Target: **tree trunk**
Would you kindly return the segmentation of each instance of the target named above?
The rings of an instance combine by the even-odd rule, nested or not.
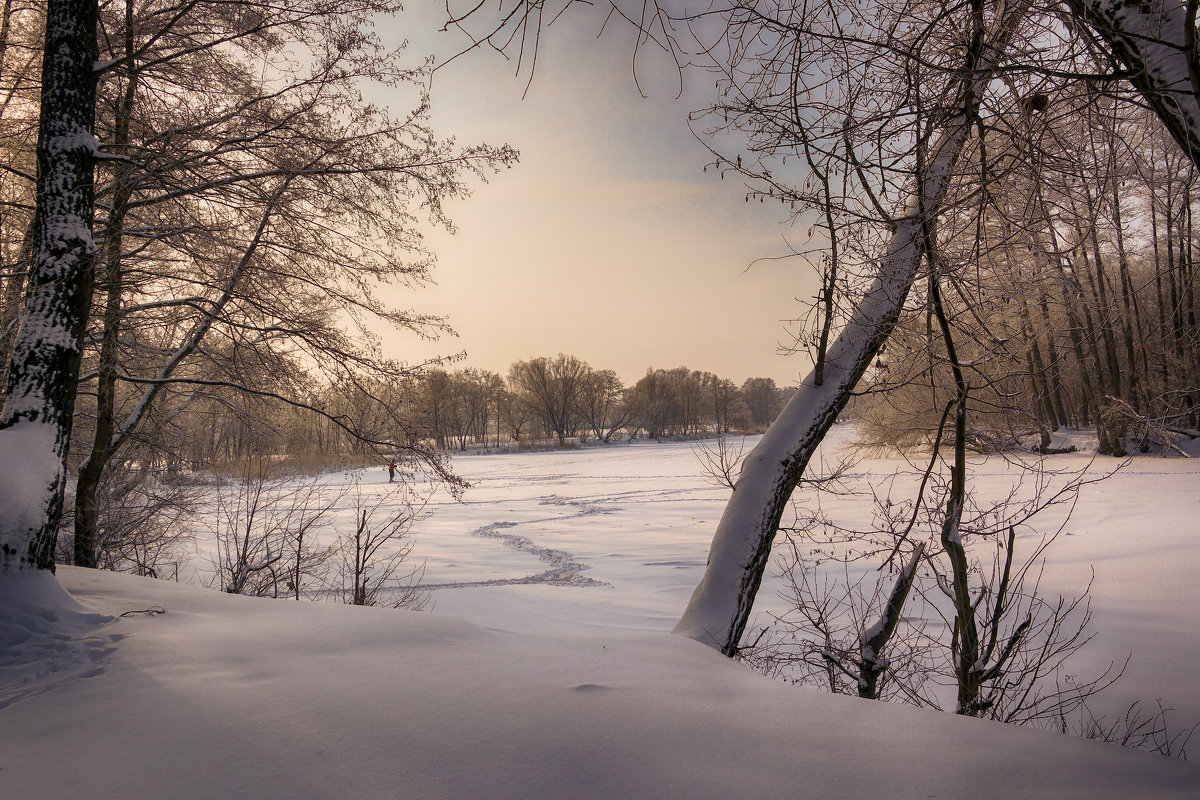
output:
[[[892,236],[872,284],[829,349],[820,386],[810,373],[743,464],[743,469],[714,536],[704,574],[673,632],[705,643],[728,655],[735,655],[769,559],[772,544],[786,506],[811,457],[849,399],[850,394],[894,328],[921,263],[927,224],[940,213],[981,96],[1006,48],[1010,32],[1022,14],[1012,9],[1004,16],[994,42],[984,44],[981,12],[977,12],[976,34],[967,53],[960,101],[935,128],[939,134],[924,163],[917,164],[917,188],[903,215],[894,221]]]
[[[74,532],[74,564],[95,569],[98,563],[99,544],[97,540],[99,509],[97,495],[102,476],[114,452],[112,441],[116,420],[117,351],[121,328],[123,288],[122,263],[123,230],[128,204],[132,194],[131,166],[124,164],[117,167],[110,213],[103,227],[101,264],[105,303],[102,320],[101,345],[97,369],[97,405],[92,447],[90,453],[80,466],[76,484]],[[125,57],[129,59],[127,84],[117,113],[113,143],[121,148],[129,144],[130,122],[138,87],[138,72],[134,62],[134,44],[133,6],[131,1],[126,3]]]
[[[30,568],[53,570],[53,550],[62,507],[66,459],[70,438],[82,345],[93,285],[94,132],[97,0],[49,0],[47,16],[37,157],[38,161],[37,197],[33,225],[34,254],[27,282],[24,317],[11,355],[5,404],[0,416],[1,493],[6,500],[0,507],[0,573]]]
[[[1034,412],[1043,426],[1056,432],[1064,422],[1060,418],[1053,403],[1047,377],[1048,373],[1043,360],[1037,335],[1033,328],[1027,303],[1023,295],[1018,300],[1018,308],[1021,318],[1021,331],[1026,343],[1026,356],[1027,366],[1030,376],[1031,391],[1034,398]]]
[[[860,636],[858,695],[865,699],[878,699],[879,681],[888,668],[888,659],[881,654],[895,632],[903,613],[903,608],[913,583],[924,552],[924,543],[919,543],[909,561],[898,576],[880,619]]]
[[[3,280],[3,290],[0,294],[0,386],[7,386],[8,364],[17,328],[19,324],[25,289],[25,278],[28,268],[32,246],[31,236],[32,230],[25,225],[24,239],[14,262],[2,263],[3,270],[9,274]],[[0,73],[9,61],[10,40],[14,15],[13,0],[5,0],[0,11]],[[10,219],[10,209],[0,207],[0,230],[12,230],[19,226]],[[11,103],[18,91],[14,85],[7,90],[7,96],[1,101],[5,107]],[[0,182],[16,181],[25,182],[24,177],[2,175]]]
[[[1139,309],[1135,299],[1135,292],[1129,268],[1128,257],[1124,239],[1121,209],[1121,188],[1119,179],[1114,177],[1112,182],[1113,212],[1123,313],[1122,333],[1129,374],[1128,400],[1135,411],[1141,411],[1144,405],[1142,401],[1142,376],[1149,372],[1145,353],[1146,339],[1143,332]],[[1142,344],[1142,362],[1139,370],[1136,348],[1137,341]]]

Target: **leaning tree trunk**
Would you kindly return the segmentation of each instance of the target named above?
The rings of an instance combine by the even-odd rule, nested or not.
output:
[[[97,0],[49,0],[42,77],[43,88],[37,152],[38,165],[37,196],[33,225],[33,257],[27,281],[24,317],[11,354],[4,407],[0,415],[0,574],[30,568],[52,570],[55,536],[62,508],[66,457],[69,444],[84,330],[91,298],[94,244],[92,240],[95,82]]]
[[[814,452],[848,401],[851,392],[895,326],[921,263],[926,226],[941,210],[982,95],[1000,63],[1015,25],[1024,15],[1023,3],[1006,13],[992,42],[984,42],[982,11],[976,11],[976,33],[966,58],[960,102],[937,125],[940,134],[924,163],[918,166],[917,189],[904,214],[893,222],[893,234],[885,255],[880,260],[876,277],[827,354],[822,384],[809,375],[745,461],[742,471],[713,538],[706,570],[673,632],[707,644],[730,656],[735,655],[770,556],[772,543],[791,496]]]

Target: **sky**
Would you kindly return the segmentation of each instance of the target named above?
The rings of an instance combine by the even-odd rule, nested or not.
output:
[[[633,39],[615,23],[597,39],[604,17],[596,9],[578,5],[544,32],[533,81],[494,51],[477,51],[436,71],[432,85],[434,129],[463,143],[508,143],[521,150],[520,164],[476,186],[472,198],[447,205],[457,233],[432,232],[427,243],[436,255],[435,286],[395,296],[396,305],[446,316],[459,337],[427,345],[402,336],[388,342],[387,355],[409,361],[466,350],[464,365],[505,372],[511,362],[562,352],[574,354],[598,369],[613,369],[629,384],[651,368],[691,367],[740,381],[753,376],[771,377],[783,386],[797,382],[811,365],[806,355],[780,356],[779,345],[790,341],[785,322],[801,314],[801,303],[817,291],[813,269],[800,259],[761,259],[786,253],[795,235],[778,209],[746,201],[746,188],[734,177],[703,169],[711,157],[687,128],[687,112],[702,104],[712,79],[698,76],[679,100],[679,77],[669,61],[643,49],[637,72],[645,98],[633,80]],[[407,38],[410,56],[431,52],[444,59],[465,45],[462,33],[436,33],[445,9],[431,2],[379,27],[388,42]]]

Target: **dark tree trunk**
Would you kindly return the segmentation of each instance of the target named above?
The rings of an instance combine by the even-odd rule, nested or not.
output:
[[[1129,267],[1122,226],[1120,182],[1114,178],[1112,187],[1113,201],[1113,214],[1118,260],[1119,278],[1124,315],[1123,322],[1123,340],[1128,366],[1129,379],[1128,400],[1136,412],[1142,410],[1142,377],[1148,369],[1144,349],[1146,343]],[[1141,342],[1143,347],[1141,368],[1139,369],[1136,348],[1136,342]]]
[[[125,217],[132,194],[131,166],[121,165],[117,171],[110,212],[102,231],[101,276],[105,293],[97,383],[97,415],[91,451],[80,467],[76,485],[74,536],[74,564],[80,566],[94,568],[98,562],[97,530],[99,509],[97,495],[102,476],[115,451],[112,441],[115,428],[117,367],[117,351],[121,328],[123,287],[121,258]],[[130,59],[127,81],[118,111],[114,132],[114,144],[123,149],[129,142],[130,123],[138,86],[138,71],[132,61],[134,54],[132,2],[126,2],[125,56]]]
[[[1047,377],[1048,373],[1044,362],[1036,333],[1033,329],[1027,304],[1024,297],[1020,297],[1018,306],[1021,317],[1023,335],[1026,341],[1026,356],[1027,366],[1030,376],[1031,390],[1035,399],[1034,410],[1044,427],[1057,432],[1061,424],[1066,424],[1059,418],[1053,403]]]
[[[20,318],[25,286],[25,278],[31,253],[30,229],[25,225],[25,238],[15,263],[3,263],[3,270],[9,274],[3,281],[3,290],[0,294],[0,363],[0,386],[7,386],[7,370],[16,331]],[[0,72],[7,63],[14,15],[13,0],[4,0],[0,15]],[[12,230],[23,226],[10,219],[10,209],[0,207],[0,230]],[[0,181],[25,180],[14,176],[2,175]],[[8,102],[16,91],[14,87],[4,102]]]
[[[62,508],[66,457],[69,445],[81,354],[81,342],[87,319],[93,285],[94,133],[97,0],[49,0],[42,77],[43,88],[37,150],[37,197],[33,225],[33,258],[27,281],[24,317],[11,356],[4,409],[0,416],[0,433],[17,446],[37,446],[35,451],[19,454],[44,482],[36,504],[7,503],[0,513],[0,572],[31,567],[52,570],[55,538]]]

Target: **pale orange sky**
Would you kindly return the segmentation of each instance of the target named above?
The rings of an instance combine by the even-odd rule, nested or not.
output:
[[[447,205],[458,233],[433,232],[427,242],[436,255],[435,286],[396,296],[397,305],[446,316],[460,337],[428,345],[407,337],[393,341],[387,354],[410,361],[466,349],[465,365],[505,372],[512,361],[566,351],[633,382],[649,368],[687,366],[741,381],[750,376],[767,376],[784,385],[796,382],[811,365],[804,355],[780,356],[776,346],[788,340],[783,321],[801,314],[796,298],[807,299],[817,290],[812,269],[799,259],[751,262],[786,252],[785,238],[798,239],[778,208],[745,202],[745,187],[732,175],[722,180],[702,170],[707,153],[686,128],[686,113],[705,99],[702,94],[676,101],[677,79],[669,65],[644,50],[638,75],[650,98],[640,98],[632,78],[632,44],[625,35],[595,38],[601,18],[583,6],[545,32],[532,86],[522,100],[527,78],[513,76],[514,65],[492,52],[477,52],[437,72],[432,87],[434,129],[463,143],[509,143],[521,150],[521,164],[478,186],[470,199]],[[421,14],[401,16],[412,56],[435,48],[446,54],[464,39],[420,28]]]

